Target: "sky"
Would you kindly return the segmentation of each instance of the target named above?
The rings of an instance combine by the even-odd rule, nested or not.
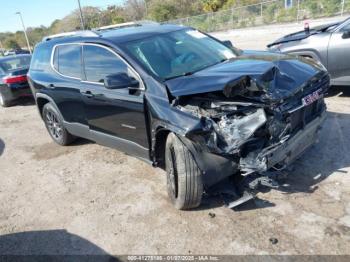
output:
[[[0,32],[5,32],[7,31],[14,32],[18,30],[22,30],[22,26],[18,15],[14,14],[19,11],[21,12],[26,27],[36,27],[41,25],[48,26],[56,19],[60,19],[67,15],[72,11],[78,7],[78,0],[0,0]],[[124,2],[123,0],[80,0],[82,6],[87,6],[106,7],[113,4],[118,5]]]

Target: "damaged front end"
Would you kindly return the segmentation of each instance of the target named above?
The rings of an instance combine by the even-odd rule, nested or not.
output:
[[[325,117],[326,108],[323,97],[329,86],[329,76],[323,72],[310,80],[300,87],[287,94],[282,89],[270,88],[263,84],[268,82],[265,75],[257,79],[247,76],[242,77],[229,83],[220,91],[178,97],[173,103],[174,107],[197,117],[201,123],[201,128],[188,130],[185,137],[193,142],[194,146],[193,152],[203,168],[204,181],[207,187],[212,185],[235,173],[246,176],[259,174],[263,175],[276,170],[283,170],[296,159],[309,147],[317,141],[317,136]],[[227,159],[220,165],[220,158]],[[211,164],[207,161],[216,162]],[[227,165],[228,161],[232,165]]]

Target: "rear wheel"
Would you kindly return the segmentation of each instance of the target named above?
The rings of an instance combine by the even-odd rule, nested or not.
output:
[[[10,101],[6,100],[4,96],[1,92],[0,90],[0,105],[3,107],[9,107],[11,105]]]
[[[74,141],[75,137],[68,132],[65,128],[63,124],[63,119],[60,114],[56,109],[51,103],[48,103],[44,105],[42,113],[43,119],[45,123],[47,129],[52,139],[58,144],[63,146],[68,145]]]
[[[202,174],[191,153],[185,145],[172,133],[167,138],[165,155],[167,178],[167,189],[170,200],[175,207],[182,210],[194,208],[199,206],[202,198],[203,190]]]

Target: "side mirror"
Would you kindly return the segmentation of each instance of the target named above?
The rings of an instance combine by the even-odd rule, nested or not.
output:
[[[117,73],[119,74],[108,75],[105,77],[104,82],[105,88],[110,89],[114,89],[131,88],[135,88],[139,87],[139,82],[135,79],[129,76],[128,74],[124,73]]]
[[[226,40],[221,42],[227,47],[231,49],[235,48],[234,47],[231,41],[230,40]]]
[[[342,36],[343,39],[346,39],[350,38],[350,30],[346,31],[345,31]]]

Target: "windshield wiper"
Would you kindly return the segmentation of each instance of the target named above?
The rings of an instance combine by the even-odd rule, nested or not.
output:
[[[186,72],[179,75],[169,77],[165,78],[165,80],[169,80],[180,77],[185,76],[189,76],[194,74],[196,72],[192,71],[188,71],[190,72]]]
[[[216,63],[208,65],[209,66],[204,66],[204,67],[200,69],[195,71],[191,71],[185,72],[179,75],[169,77],[165,78],[165,81],[180,77],[184,76],[188,76],[193,75],[193,74],[203,70],[205,69],[216,65],[230,60],[231,59],[225,58]]]

